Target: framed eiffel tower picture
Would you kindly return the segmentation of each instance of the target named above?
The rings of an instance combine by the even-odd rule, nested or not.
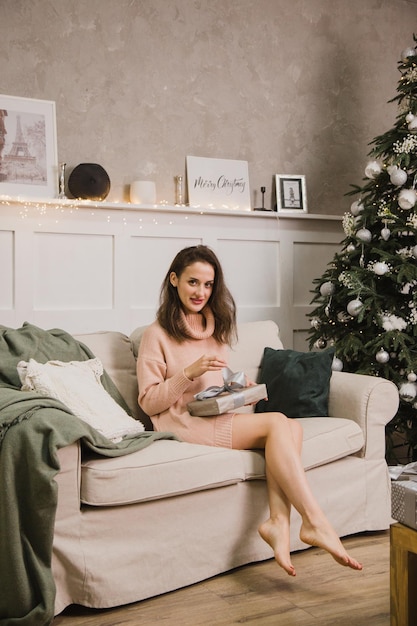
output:
[[[28,198],[41,198],[45,199],[57,197],[58,193],[58,168],[55,102],[4,95],[0,95],[0,195]]]

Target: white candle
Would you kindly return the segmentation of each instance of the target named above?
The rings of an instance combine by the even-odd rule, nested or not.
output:
[[[151,181],[146,181],[138,180],[132,182],[130,186],[130,201],[135,204],[156,204],[156,187],[155,182]]]

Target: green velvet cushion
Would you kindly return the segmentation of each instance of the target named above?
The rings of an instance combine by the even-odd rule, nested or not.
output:
[[[259,382],[267,384],[268,400],[262,400],[256,404],[255,412],[281,412],[292,418],[297,417],[305,417],[328,416],[328,399],[334,348],[319,352],[311,352],[305,353],[292,350],[276,350],[268,347],[264,349]]]

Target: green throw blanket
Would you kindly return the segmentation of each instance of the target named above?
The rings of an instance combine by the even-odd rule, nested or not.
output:
[[[90,350],[67,333],[58,329],[46,331],[25,322],[21,329],[11,329],[0,325],[0,626],[47,626],[52,622],[54,614],[55,586],[51,569],[51,561],[55,515],[57,503],[57,485],[54,478],[60,468],[57,453],[59,449],[81,439],[92,450],[103,456],[118,456],[131,453],[163,438],[176,439],[171,433],[144,432],[115,444],[110,441],[70,412],[67,407],[55,399],[40,396],[33,392],[22,392],[16,368],[18,361],[32,358],[42,363],[54,359],[63,361],[84,360],[95,357]],[[102,378],[103,385],[116,401],[131,413],[106,372]]]

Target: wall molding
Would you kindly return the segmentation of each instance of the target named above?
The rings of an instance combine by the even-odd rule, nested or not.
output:
[[[17,327],[27,321],[45,328],[60,327],[72,333],[114,329],[129,334],[135,327],[150,323],[154,318],[161,283],[174,254],[183,247],[203,243],[212,247],[221,259],[228,285],[238,305],[238,318],[240,322],[271,318],[279,324],[284,346],[305,349],[313,279],[321,274],[339,249],[343,234],[341,217],[306,214],[291,216],[268,212],[253,212],[165,206],[151,207],[114,203],[91,203],[59,200],[33,201],[22,199],[0,198],[0,260],[3,269],[0,278],[0,318],[3,325]]]

